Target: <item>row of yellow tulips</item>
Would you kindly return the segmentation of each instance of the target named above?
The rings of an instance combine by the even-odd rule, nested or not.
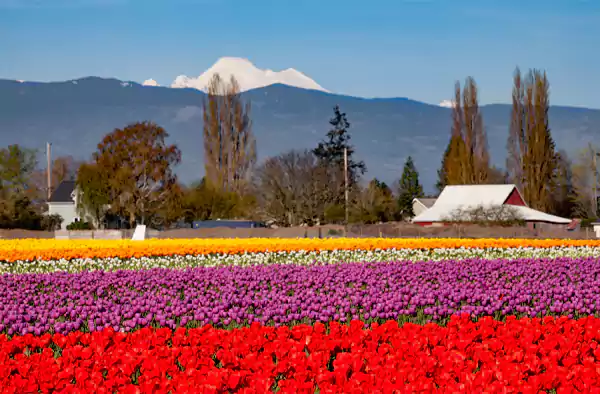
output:
[[[542,248],[576,246],[586,246],[595,247],[600,246],[600,241],[580,240],[543,240],[521,239],[421,239],[364,238],[356,239],[345,238],[327,239],[306,239],[252,238],[250,239],[194,239],[127,241],[75,240],[70,241],[58,240],[42,240],[32,239],[0,241],[0,261],[10,262],[28,260],[47,260],[85,258],[108,258],[112,257],[125,258],[149,256],[188,255],[214,254],[219,253],[228,254],[283,251],[290,252],[303,250],[307,251],[322,250],[353,250],[398,249],[465,248],[504,248],[527,247]]]

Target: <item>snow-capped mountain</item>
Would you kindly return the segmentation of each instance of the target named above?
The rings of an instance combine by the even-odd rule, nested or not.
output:
[[[156,81],[150,78],[150,79],[145,80],[142,84],[144,86],[160,86]]]
[[[292,68],[280,71],[274,71],[267,69],[259,69],[247,59],[232,57],[224,57],[219,59],[216,63],[197,78],[182,75],[177,77],[170,87],[176,88],[193,88],[205,91],[208,84],[213,75],[217,73],[227,82],[233,74],[239,84],[241,92],[274,84],[284,84],[290,86],[313,90],[328,91],[313,80],[302,73]]]
[[[447,108],[453,108],[454,106],[454,101],[452,100],[442,100],[444,101],[440,102],[439,106]]]

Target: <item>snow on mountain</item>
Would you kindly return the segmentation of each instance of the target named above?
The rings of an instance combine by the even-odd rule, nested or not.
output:
[[[326,92],[328,91],[313,80],[302,73],[292,68],[281,71],[274,71],[267,69],[259,69],[247,59],[232,57],[224,57],[219,59],[216,63],[197,78],[182,75],[177,77],[170,87],[176,88],[193,88],[205,91],[208,84],[213,75],[217,73],[227,82],[234,75],[239,84],[241,92],[278,83],[306,89],[318,90]]]
[[[160,86],[156,81],[151,78],[146,80],[141,84],[144,86]]]
[[[452,100],[442,100],[444,101],[440,102],[439,106],[447,108],[451,108],[454,107],[454,101]]]

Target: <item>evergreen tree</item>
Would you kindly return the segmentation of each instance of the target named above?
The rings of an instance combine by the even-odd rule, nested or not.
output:
[[[351,137],[348,130],[350,125],[346,118],[346,114],[341,111],[337,104],[334,108],[334,115],[329,122],[332,127],[328,132],[326,140],[319,143],[317,147],[312,151],[319,161],[329,166],[335,166],[343,171],[344,161],[344,148],[347,148],[348,170],[348,179],[351,186],[357,183],[359,176],[366,172],[366,164],[362,161],[353,160],[354,148],[350,143]]]
[[[414,164],[412,157],[409,156],[405,163],[399,187],[399,193],[398,204],[400,212],[403,218],[410,218],[414,217],[413,207],[412,202],[414,198],[423,197],[423,188],[419,181],[419,175]]]

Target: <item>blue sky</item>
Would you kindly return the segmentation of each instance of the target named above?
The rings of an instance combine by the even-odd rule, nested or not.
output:
[[[277,70],[292,67],[302,71],[330,91],[366,97],[407,97],[435,104],[452,96],[454,81],[472,75],[479,84],[482,103],[510,102],[512,72],[518,64],[522,69],[543,68],[549,73],[553,104],[600,107],[600,0],[375,0],[369,1],[335,0],[0,0],[0,78],[46,81],[66,80],[91,75],[137,81],[152,78],[167,86],[179,75],[197,76],[222,56],[246,57],[259,67]]]

